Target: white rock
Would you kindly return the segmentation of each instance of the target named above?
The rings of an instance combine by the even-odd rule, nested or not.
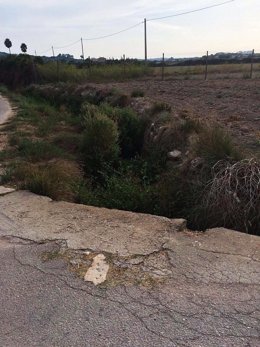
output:
[[[109,269],[109,265],[107,264],[105,260],[105,256],[102,254],[98,254],[95,258],[94,256],[93,262],[91,266],[86,273],[84,279],[86,281],[92,282],[96,285],[103,283],[106,279],[107,274]]]
[[[175,151],[168,152],[168,158],[172,160],[177,160],[181,159],[182,155],[182,152],[178,150],[173,150]]]
[[[1,196],[11,193],[15,191],[15,189],[11,188],[3,187],[5,186],[0,186],[0,196]]]

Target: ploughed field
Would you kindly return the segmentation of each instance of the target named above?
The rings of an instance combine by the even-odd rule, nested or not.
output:
[[[255,153],[260,153],[260,80],[256,79],[254,80],[242,79],[226,80],[211,80],[207,81],[189,80],[155,81],[156,80],[136,81],[132,81],[121,83],[113,83],[109,85],[130,94],[135,88],[144,91],[146,97],[149,97],[156,101],[169,103],[175,113],[187,113],[197,118],[208,120],[215,120],[231,133],[237,143],[242,145]]]

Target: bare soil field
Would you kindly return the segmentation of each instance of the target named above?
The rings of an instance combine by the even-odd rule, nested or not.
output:
[[[142,81],[133,81],[121,83],[113,83],[108,85],[130,94],[134,89],[139,89],[145,91],[145,96],[155,101],[167,103],[171,105],[174,113],[179,114],[185,113],[196,118],[202,119],[206,121],[211,120],[217,121],[231,133],[237,143],[259,155],[260,153],[260,80],[211,80],[207,81],[189,80],[159,81],[150,80]]]

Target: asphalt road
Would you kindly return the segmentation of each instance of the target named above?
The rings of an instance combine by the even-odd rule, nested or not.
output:
[[[42,253],[59,251],[60,245],[54,242],[39,244],[19,239],[2,237],[0,243],[0,347],[74,347],[92,346],[99,347],[111,346],[118,347],[170,347],[177,346],[226,347],[259,346],[259,287],[254,275],[246,280],[241,278],[241,283],[235,281],[227,266],[221,275],[218,269],[208,277],[203,276],[203,272],[209,274],[210,261],[211,254],[205,253],[202,264],[198,264],[197,273],[191,271],[188,265],[185,273],[185,262],[180,269],[178,252],[168,250],[169,260],[173,269],[178,268],[168,282],[151,287],[129,285],[98,287],[83,281],[67,269],[67,263],[61,259],[55,259],[45,262],[41,260]],[[239,256],[234,260],[239,263]]]

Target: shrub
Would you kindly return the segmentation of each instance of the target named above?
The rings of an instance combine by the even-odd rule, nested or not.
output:
[[[10,88],[16,88],[26,86],[34,82],[37,76],[36,75],[35,67],[32,58],[28,55],[21,54],[17,56],[15,55],[9,56],[4,59],[0,59],[0,83],[4,84]]]
[[[99,114],[94,115],[96,116],[85,121],[86,130],[83,133],[83,137],[82,142],[81,151],[85,169],[87,173],[93,174],[95,176],[99,175],[102,170],[106,171],[109,166],[117,159],[119,151],[118,142],[118,131],[115,122],[99,112]]]
[[[139,89],[134,89],[131,94],[131,97],[137,98],[135,97],[144,97],[145,94],[144,91],[143,91]]]
[[[234,145],[232,141],[230,136],[226,133],[218,126],[210,125],[212,126],[207,126],[203,128],[194,144],[194,150],[197,155],[203,157],[211,168],[218,160],[232,160],[236,161],[241,159],[241,154],[238,150]]]
[[[117,121],[119,132],[119,142],[121,149],[121,153],[123,158],[133,158],[136,154],[140,153],[143,145],[143,141],[145,128],[145,123],[136,115],[134,111],[128,108],[117,109]]]
[[[195,176],[182,172],[179,168],[175,168],[163,174],[157,186],[159,198],[158,199],[158,213],[171,218],[184,218],[188,220],[188,226],[194,229],[201,227],[201,222],[200,218],[203,213],[201,206],[201,201],[205,185],[205,180],[199,175]]]
[[[156,200],[152,198],[152,195],[150,187],[144,188],[136,177],[128,176],[116,176],[114,175],[108,179],[105,187],[102,192],[102,205],[106,207],[137,212],[147,212],[152,213],[154,203]]]
[[[136,113],[130,108],[125,108],[113,107],[107,104],[102,104],[99,109],[104,113],[115,122],[116,122],[118,126],[119,136],[119,143],[121,150],[121,154],[124,159],[129,159],[140,153],[143,145],[144,136],[145,128],[146,124],[144,120],[138,117]]]

